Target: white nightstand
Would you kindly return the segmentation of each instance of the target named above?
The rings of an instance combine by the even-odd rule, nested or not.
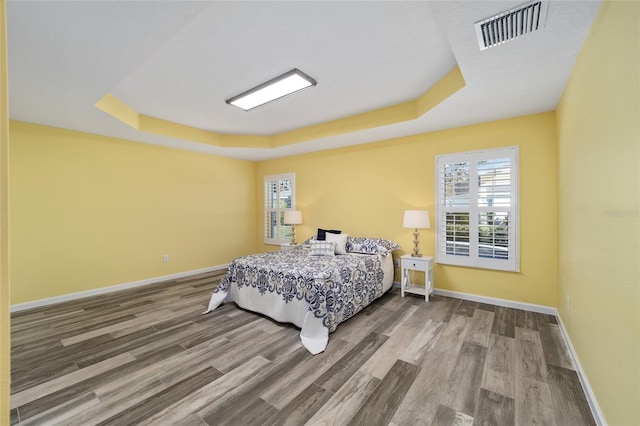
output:
[[[429,301],[429,295],[433,290],[433,262],[434,258],[432,256],[414,257],[409,254],[401,256],[401,296],[404,297],[405,292],[415,294],[424,295],[425,301]],[[411,282],[410,275],[410,271],[421,271],[425,273],[425,287],[412,284]]]
[[[289,243],[285,244],[281,244],[280,246],[280,250],[282,251],[291,250],[296,247],[300,246],[300,244],[292,245]]]

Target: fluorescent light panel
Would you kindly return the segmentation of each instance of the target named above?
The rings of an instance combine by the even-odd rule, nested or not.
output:
[[[290,71],[238,95],[226,100],[226,103],[239,107],[247,111],[256,107],[291,94],[316,85],[316,81],[298,69],[294,69]]]

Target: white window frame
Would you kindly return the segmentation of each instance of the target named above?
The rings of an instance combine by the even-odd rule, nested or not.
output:
[[[291,242],[290,232],[291,227],[282,223],[285,211],[290,210],[295,210],[295,172],[281,174],[264,176],[263,193],[263,209],[264,230],[263,228],[264,243],[268,244],[279,245]],[[269,189],[272,182],[276,182],[276,187],[279,195],[281,180],[289,180],[291,183],[291,207],[271,207],[269,202],[270,200],[270,194]],[[272,238],[270,232],[270,220],[272,211],[281,219],[275,224],[275,238]]]
[[[519,206],[519,146],[513,146],[504,148],[440,155],[436,156],[436,192],[437,196],[436,207],[436,263],[515,272],[520,272],[520,265]],[[480,206],[478,200],[478,184],[472,184],[479,181],[478,162],[503,158],[510,158],[510,206]],[[507,259],[489,258],[480,256],[479,228],[480,224],[479,215],[487,212],[508,213],[509,217],[508,236],[509,245]],[[455,163],[469,163],[469,205],[445,205],[444,165]],[[469,219],[469,256],[447,253],[446,213],[468,213]]]

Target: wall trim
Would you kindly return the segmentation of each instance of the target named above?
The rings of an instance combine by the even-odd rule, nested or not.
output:
[[[228,268],[229,264],[220,265],[172,274],[125,283],[84,291],[62,295],[34,301],[11,305],[11,313],[19,312],[26,310],[50,305],[69,301],[133,288],[181,278],[191,275],[205,273]]]
[[[579,379],[586,396],[593,416],[598,426],[606,426],[607,423],[603,413],[601,410],[594,393],[591,387],[579,360],[577,353],[570,339],[559,312],[557,312],[556,316],[559,322],[559,326],[572,358]]]
[[[557,310],[553,307],[509,300],[477,295],[475,294],[466,293],[434,288],[432,295],[433,294],[448,297],[478,302],[490,304],[535,312],[552,315],[557,315]],[[400,288],[400,281],[393,281],[393,288]]]
[[[552,315],[557,315],[557,310],[553,307],[509,300],[483,296],[472,294],[453,291],[435,288],[433,294],[454,298],[490,304],[540,313]]]

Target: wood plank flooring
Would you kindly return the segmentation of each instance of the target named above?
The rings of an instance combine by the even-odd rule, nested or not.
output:
[[[411,425],[595,425],[555,317],[551,316],[436,296],[428,303],[416,296],[401,297],[394,289],[332,333],[326,352],[313,357],[300,345],[298,329],[240,309],[234,304],[225,304],[207,316],[202,314],[223,272],[216,272],[12,314],[12,378],[11,425],[21,425]]]

